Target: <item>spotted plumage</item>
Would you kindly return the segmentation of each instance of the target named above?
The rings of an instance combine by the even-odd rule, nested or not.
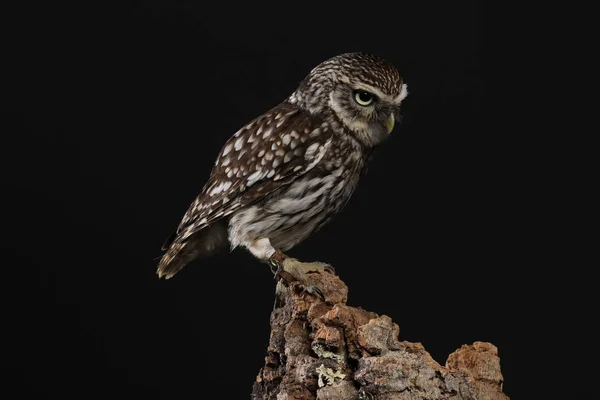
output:
[[[176,231],[163,245],[164,254],[158,266],[158,275],[170,278],[192,260],[208,256],[224,248],[244,247],[262,261],[268,260],[276,250],[287,251],[311,235],[331,219],[348,201],[356,186],[372,149],[384,141],[391,131],[402,101],[407,94],[406,87],[395,67],[379,57],[361,53],[347,53],[325,61],[313,69],[290,97],[237,131],[225,144],[217,158],[207,183],[189,208]]]

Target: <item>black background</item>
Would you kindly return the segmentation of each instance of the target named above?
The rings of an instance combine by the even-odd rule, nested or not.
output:
[[[270,270],[242,250],[190,265],[170,281],[158,280],[154,273],[161,246],[205,182],[220,147],[239,127],[287,97],[311,68],[327,58],[348,51],[363,51],[381,55],[399,67],[409,88],[401,122],[379,150],[351,202],[333,222],[288,254],[307,261],[320,260],[331,263],[350,289],[349,304],[390,316],[400,327],[400,339],[421,343],[441,365],[451,351],[478,340],[498,345],[507,395],[514,392],[511,293],[517,285],[506,272],[519,265],[514,256],[524,244],[512,234],[517,190],[509,181],[511,158],[494,117],[485,111],[489,98],[482,70],[482,28],[476,1],[336,4],[308,3],[262,5],[153,0],[107,4],[15,10],[8,51],[10,62],[7,122],[18,129],[4,140],[2,163],[4,186],[11,195],[3,197],[3,246],[7,262],[1,289],[5,296],[3,378],[22,393],[77,398],[103,398],[119,393],[135,398],[160,399],[205,398],[207,388],[219,387],[230,398],[249,399],[253,381],[263,363],[269,336],[269,315],[273,304],[274,284]]]

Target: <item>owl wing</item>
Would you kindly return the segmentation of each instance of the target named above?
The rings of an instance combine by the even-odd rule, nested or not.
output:
[[[327,124],[320,119],[303,111],[288,103],[283,103],[252,121],[237,132],[226,142],[215,163],[208,181],[201,192],[190,206],[183,218],[175,234],[171,236],[163,246],[163,251],[174,241],[183,241],[193,234],[241,208],[257,202],[274,191],[314,168],[322,158],[330,144],[332,133]]]

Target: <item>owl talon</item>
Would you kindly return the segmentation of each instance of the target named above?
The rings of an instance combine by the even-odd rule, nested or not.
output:
[[[282,272],[284,272],[283,262],[288,258],[285,254],[278,250],[272,254],[268,261],[269,266],[273,274],[275,279],[278,280],[281,278]]]
[[[276,279],[279,272],[282,268],[281,263],[276,260],[272,259],[269,259],[268,262],[269,267],[275,278]]]
[[[269,260],[269,265],[276,281],[284,281],[288,283],[299,280],[289,272],[284,270],[283,263],[276,260]]]
[[[325,302],[326,300],[325,296],[321,290],[315,285],[311,284],[305,286],[305,291],[306,291],[311,294],[319,296],[322,301]]]

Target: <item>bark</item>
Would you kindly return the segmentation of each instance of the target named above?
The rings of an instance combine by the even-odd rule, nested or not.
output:
[[[264,366],[260,370],[253,387],[252,400],[436,400],[440,399],[465,400],[509,400],[502,390],[503,380],[497,348],[490,343],[480,342],[464,345],[449,356],[444,367],[438,364],[420,344],[398,340],[399,328],[389,317],[346,305],[348,290],[345,284],[335,275],[326,272],[310,274],[310,278],[325,296],[326,302],[304,290],[296,281],[288,285],[278,284],[277,303],[271,315],[271,335]]]

